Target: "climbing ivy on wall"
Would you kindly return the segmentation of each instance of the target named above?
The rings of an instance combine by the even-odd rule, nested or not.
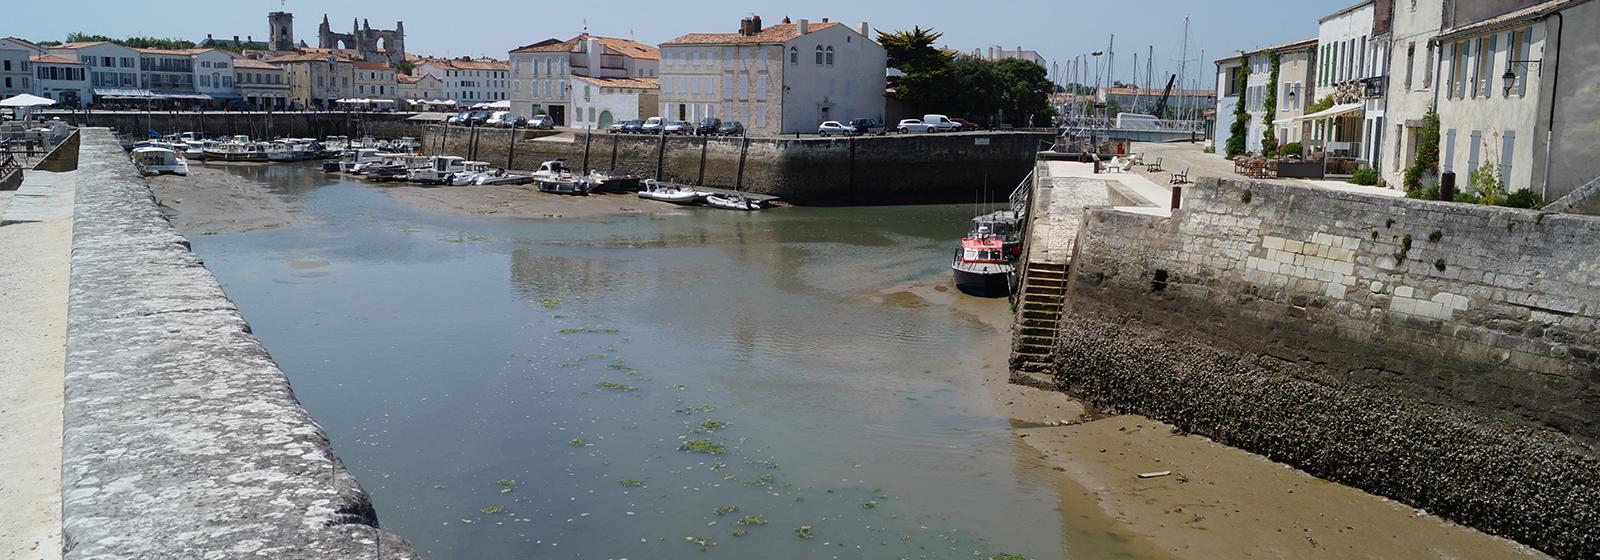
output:
[[[1250,72],[1247,58],[1242,51],[1240,59],[1241,64],[1239,73],[1236,79],[1235,91],[1239,92],[1240,100],[1236,104],[1234,114],[1234,121],[1230,128],[1230,135],[1225,147],[1225,154],[1229,159],[1246,154],[1246,137],[1250,115],[1247,109],[1247,78]]]
[[[1439,158],[1440,124],[1439,116],[1431,106],[1429,110],[1423,117],[1424,124],[1418,133],[1418,139],[1414,162],[1404,172],[1404,186],[1408,191],[1421,188],[1421,178],[1426,173],[1437,174]]]
[[[1270,68],[1270,77],[1264,99],[1265,111],[1263,126],[1264,130],[1262,144],[1263,155],[1268,157],[1276,155],[1279,141],[1275,136],[1275,127],[1273,123],[1276,117],[1276,107],[1278,100],[1277,86],[1280,75],[1280,57],[1276,51],[1268,51],[1267,55]]]

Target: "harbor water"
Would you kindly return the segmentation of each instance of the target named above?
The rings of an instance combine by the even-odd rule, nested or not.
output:
[[[424,212],[383,194],[382,187],[329,175],[308,164],[230,167],[230,172],[264,182],[299,208],[305,223],[242,233],[192,236],[192,243],[292,381],[296,394],[327,431],[345,463],[371,493],[383,526],[409,539],[427,558],[987,558],[1007,552],[1031,558],[1134,557],[1124,533],[1017,438],[983,382],[982,367],[1009,338],[993,322],[927,295],[950,293],[948,263],[973,209],[966,206],[792,208],[744,214],[703,208],[580,219],[523,219],[448,216]]]

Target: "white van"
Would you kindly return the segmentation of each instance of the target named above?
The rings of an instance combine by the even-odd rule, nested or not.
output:
[[[922,122],[931,128],[933,132],[952,132],[960,130],[961,125],[949,119],[946,115],[936,114],[928,114],[923,116]]]

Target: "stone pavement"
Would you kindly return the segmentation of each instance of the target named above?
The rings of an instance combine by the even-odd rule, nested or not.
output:
[[[1215,154],[1203,153],[1201,144],[1179,143],[1139,143],[1134,145],[1132,152],[1143,154],[1145,161],[1153,161],[1158,157],[1163,159],[1162,165],[1163,171],[1147,172],[1143,166],[1136,167],[1135,173],[1159,184],[1166,185],[1171,172],[1181,171],[1187,165],[1190,169],[1189,176],[1192,182],[1200,177],[1213,177],[1246,181],[1272,182],[1373,195],[1397,197],[1404,196],[1404,192],[1392,189],[1356,185],[1337,179],[1320,180],[1306,179],[1255,179],[1233,172],[1233,162]]]

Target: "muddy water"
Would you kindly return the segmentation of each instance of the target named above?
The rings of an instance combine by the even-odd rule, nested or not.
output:
[[[972,209],[965,207],[783,209],[748,215],[700,208],[575,221],[447,217],[414,210],[361,183],[328,179],[310,166],[279,166],[267,177],[305,216],[304,223],[276,229],[196,237],[192,241],[290,378],[300,399],[330,434],[342,458],[373,495],[383,526],[405,536],[430,558],[969,558],[1011,553],[1033,558],[1146,557],[1083,491],[1069,486],[1015,435],[982,383],[979,358],[1006,339],[994,327],[913,293],[948,283],[947,254]]]

